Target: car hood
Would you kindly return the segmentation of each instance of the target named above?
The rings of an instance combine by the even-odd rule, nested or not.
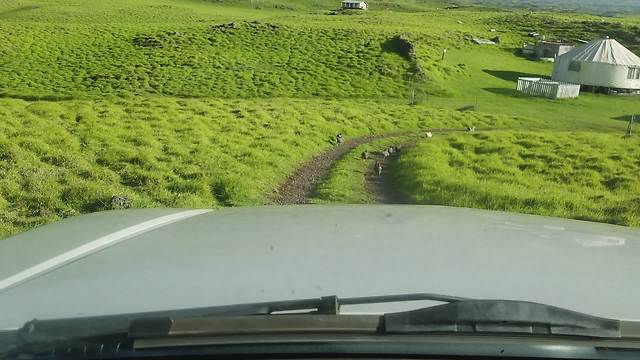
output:
[[[71,218],[0,241],[0,329],[17,328],[29,320],[113,314],[314,297],[334,294],[344,297],[419,292],[440,293],[472,298],[525,300],[545,303],[600,316],[640,321],[640,288],[637,281],[637,265],[640,258],[640,232],[636,229],[589,222],[461,208],[403,205],[399,206],[310,206],[235,208],[216,210],[153,209],[103,212]],[[352,312],[381,312],[398,310],[391,304],[354,308]]]

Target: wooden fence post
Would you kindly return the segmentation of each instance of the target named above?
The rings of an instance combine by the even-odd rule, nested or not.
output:
[[[631,115],[630,121],[629,121],[626,133],[626,137],[631,137],[632,135],[633,124],[635,120],[635,116],[637,115]]]

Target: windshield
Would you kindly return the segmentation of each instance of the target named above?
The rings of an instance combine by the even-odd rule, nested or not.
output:
[[[297,299],[431,293],[470,299],[530,301],[615,320],[640,320],[640,289],[635,278],[640,248],[640,2],[633,0],[466,0],[462,1],[412,0],[382,1],[292,0],[5,0],[0,2],[0,303],[0,331],[20,328],[29,321],[140,313]],[[342,313],[379,314],[441,304],[440,301],[346,305]]]

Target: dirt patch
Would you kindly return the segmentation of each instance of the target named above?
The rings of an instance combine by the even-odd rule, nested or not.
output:
[[[393,184],[390,178],[391,171],[395,167],[395,163],[400,155],[404,151],[409,147],[415,144],[416,140],[402,143],[401,150],[392,154],[388,158],[384,159],[381,153],[374,153],[377,162],[378,160],[383,166],[382,176],[378,176],[375,170],[374,166],[370,166],[365,173],[365,185],[367,190],[379,204],[405,204],[407,203],[404,197],[398,189]]]
[[[277,190],[271,201],[275,204],[283,205],[296,204],[304,204],[311,198],[321,180],[327,175],[333,162],[337,160],[350,151],[359,145],[389,136],[396,136],[404,134],[409,134],[412,132],[399,132],[388,134],[370,135],[351,139],[347,139],[344,143],[337,145],[323,153],[317,155],[297,169]]]

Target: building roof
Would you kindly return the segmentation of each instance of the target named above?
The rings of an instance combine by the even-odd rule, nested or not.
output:
[[[630,66],[640,66],[640,58],[622,45],[614,39],[605,38],[596,40],[577,48],[562,55],[570,58],[575,61],[588,62],[603,63],[615,65]]]

